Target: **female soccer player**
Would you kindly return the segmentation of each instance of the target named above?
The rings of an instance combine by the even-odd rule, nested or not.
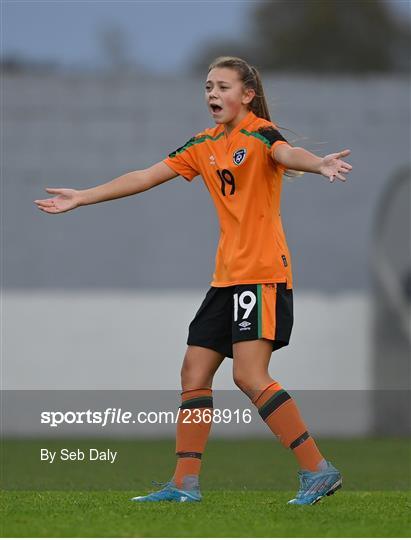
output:
[[[181,372],[182,398],[177,426],[176,443],[177,464],[173,477],[160,491],[131,499],[136,502],[159,501],[195,502],[201,500],[199,477],[201,461],[211,426],[209,419],[213,407],[212,392],[213,377],[225,357],[233,358],[233,381],[252,401],[261,417],[284,446],[292,451],[299,464],[300,490],[289,503],[301,505],[314,504],[324,496],[333,494],[342,484],[341,474],[320,452],[308,430],[292,397],[269,375],[268,368],[272,351],[288,345],[293,322],[292,264],[280,217],[280,200],[283,174],[285,170],[304,171],[320,174],[332,182],[336,178],[343,181],[352,166],[341,159],[351,152],[345,150],[322,157],[290,145],[271,121],[259,73],[242,59],[234,57],[219,57],[209,67],[205,90],[206,103],[216,125],[197,134],[163,160],[147,169],[130,172],[107,183],[85,190],[46,188],[54,197],[35,201],[40,210],[52,214],[64,212],[82,206],[140,193],[180,175],[189,181],[200,174],[216,206],[221,232],[211,286],[189,327],[187,347]],[[195,412],[191,420],[186,422],[188,415]]]

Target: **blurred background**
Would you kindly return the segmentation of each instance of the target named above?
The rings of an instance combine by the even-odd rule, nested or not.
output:
[[[272,117],[288,140],[321,156],[350,147],[353,170],[347,181],[332,183],[313,173],[282,184],[282,219],[293,261],[295,321],[290,345],[272,355],[270,374],[291,392],[301,391],[302,410],[313,432],[323,435],[353,436],[409,433],[410,333],[409,309],[411,294],[410,237],[410,5],[408,1],[257,1],[2,2],[2,365],[3,389],[13,392],[24,390],[142,390],[173,391],[178,403],[179,373],[186,346],[188,327],[209,287],[220,229],[212,202],[200,176],[190,184],[180,177],[143,194],[54,216],[40,212],[32,200],[47,197],[45,187],[87,188],[160,161],[197,132],[214,124],[203,101],[208,64],[218,55],[239,55],[260,70]],[[16,392],[3,422],[8,434],[33,434],[41,431],[37,421],[27,416],[33,393]],[[215,378],[215,389],[233,390],[231,359],[226,359]],[[52,393],[56,409],[63,393]],[[168,435],[174,428],[163,428],[158,433]],[[74,393],[78,409],[82,399]],[[133,391],[126,402],[132,407]]]

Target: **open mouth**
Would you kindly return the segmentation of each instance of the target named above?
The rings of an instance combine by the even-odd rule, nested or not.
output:
[[[218,105],[214,104],[211,104],[210,106],[212,110],[213,113],[218,113],[222,111],[222,107]]]

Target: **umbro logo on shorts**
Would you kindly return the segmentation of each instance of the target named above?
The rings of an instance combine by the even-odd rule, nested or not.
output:
[[[250,330],[249,326],[251,326],[251,323],[247,321],[242,321],[244,322],[239,323],[240,331],[246,330]]]

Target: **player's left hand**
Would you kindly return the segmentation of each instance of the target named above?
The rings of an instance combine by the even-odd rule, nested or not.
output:
[[[350,154],[351,150],[347,149],[336,153],[330,154],[322,158],[322,161],[320,165],[320,173],[325,177],[329,178],[330,182],[334,181],[335,177],[343,181],[347,180],[342,173],[347,174],[352,170],[352,166],[348,163],[344,162],[341,158],[346,156]]]

